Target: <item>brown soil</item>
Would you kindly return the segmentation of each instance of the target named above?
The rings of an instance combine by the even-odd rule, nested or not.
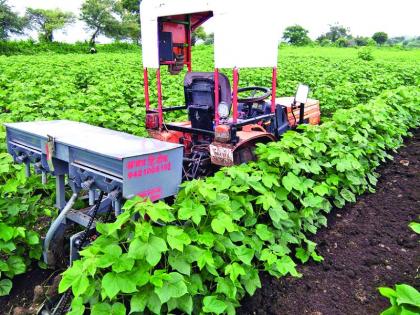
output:
[[[377,288],[383,286],[393,286],[398,283],[406,283],[420,289],[420,279],[415,276],[419,274],[420,258],[420,250],[419,237],[408,228],[408,224],[420,216],[420,130],[416,130],[412,139],[407,140],[404,147],[394,156],[394,160],[386,164],[379,170],[381,174],[376,193],[364,195],[358,199],[357,203],[346,206],[344,209],[331,211],[328,220],[329,226],[312,238],[318,244],[318,251],[324,258],[323,263],[309,263],[299,268],[304,277],[299,279],[290,277],[276,279],[266,274],[261,274],[262,288],[253,296],[242,301],[242,308],[238,309],[238,314],[267,314],[298,315],[302,314],[321,315],[347,315],[378,314],[388,306],[387,300],[379,295]]]
[[[12,312],[14,307],[20,306],[24,307],[32,304],[34,293],[34,289],[36,285],[44,285],[49,281],[49,277],[54,273],[50,270],[46,270],[40,269],[35,263],[30,270],[26,273],[22,275],[16,276],[13,280],[13,287],[11,292],[9,296],[3,297],[0,298],[0,314],[13,314]]]

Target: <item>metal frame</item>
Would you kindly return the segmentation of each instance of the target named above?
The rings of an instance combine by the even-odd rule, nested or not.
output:
[[[146,109],[147,113],[158,113],[159,126],[159,130],[167,129],[181,132],[214,137],[214,132],[200,129],[164,123],[164,112],[168,112],[187,109],[187,105],[174,106],[163,108],[163,102],[161,69],[161,65],[167,65],[174,64],[174,62],[168,61],[160,64],[156,71],[156,80],[158,100],[157,109],[150,109],[150,102],[148,67],[144,68],[144,85]],[[249,124],[255,123],[264,119],[271,119],[275,117],[276,107],[277,67],[272,67],[272,84],[271,88],[272,92],[271,99],[271,114],[265,115],[261,115],[255,118],[245,120],[238,123],[238,100],[239,78],[239,67],[234,67],[232,71],[233,78],[232,119],[231,127],[235,130]],[[191,21],[191,14],[185,14],[187,21],[174,19],[170,17],[161,17],[159,21],[185,25],[186,37],[187,43],[184,43],[187,49],[186,59],[184,62],[188,68],[188,72],[192,72],[191,43],[191,32],[197,27],[213,16],[205,16],[193,25]],[[220,123],[218,108],[220,102],[219,79],[219,68],[214,68],[214,81],[215,87],[214,91],[215,107],[214,123],[217,127]]]

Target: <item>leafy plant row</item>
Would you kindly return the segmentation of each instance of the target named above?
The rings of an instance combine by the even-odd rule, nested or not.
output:
[[[96,228],[101,235],[88,247],[82,251],[82,258],[64,273],[59,288],[61,292],[71,289],[75,297],[72,303],[72,315],[81,314],[89,308],[92,314],[113,314],[168,313],[176,310],[188,313],[234,314],[240,300],[247,294],[251,295],[261,286],[259,272],[264,271],[276,277],[288,275],[301,276],[296,267],[298,262],[304,263],[311,259],[318,261],[323,260],[315,251],[316,244],[308,239],[308,235],[316,233],[319,228],[327,225],[326,215],[334,206],[341,207],[347,202],[354,202],[357,195],[374,190],[378,175],[375,170],[380,164],[391,157],[388,152],[402,145],[402,137],[408,135],[408,130],[420,124],[420,94],[417,88],[401,88],[395,91],[386,92],[374,101],[345,110],[338,110],[329,121],[320,126],[304,126],[301,132],[287,132],[280,142],[258,146],[258,162],[223,169],[210,178],[185,183],[172,206],[161,202],[153,204],[139,199],[127,201],[122,215],[113,223],[99,224]]]
[[[70,55],[0,57],[0,121],[29,121],[42,118],[55,119],[71,119],[139,135],[145,135],[144,118],[145,114],[140,52],[120,54]],[[323,57],[283,57],[280,48],[278,70],[278,95],[293,95],[299,82],[304,82],[311,87],[313,97],[321,101],[323,117],[330,116],[336,109],[352,107],[360,103],[364,103],[386,90],[408,85],[419,85],[420,67],[415,61],[408,60],[395,62],[383,61],[366,62],[356,59],[335,59],[334,55]],[[184,104],[183,85],[183,75],[170,76],[163,69],[163,95],[166,106]],[[271,74],[269,70],[254,69],[250,70],[241,69],[240,86],[271,86]],[[195,47],[194,52],[194,63],[193,67],[195,71],[213,71],[213,52],[211,47]],[[151,99],[156,102],[155,76],[151,70]],[[170,113],[168,119],[174,119],[176,114]],[[224,71],[230,77],[230,71]]]
[[[37,178],[26,179],[23,168],[19,165],[14,165],[11,157],[6,153],[0,151],[0,296],[8,295],[12,287],[12,283],[11,279],[16,275],[25,273],[32,261],[40,259],[42,251],[41,241],[40,240],[46,225],[50,219],[52,204],[50,199],[46,198],[42,198],[42,192],[48,187],[43,187]]]

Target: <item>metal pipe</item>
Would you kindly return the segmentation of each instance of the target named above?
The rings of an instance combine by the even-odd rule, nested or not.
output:
[[[31,167],[30,161],[26,161],[28,162],[25,162],[25,175],[27,178],[31,176],[31,170],[30,165]]]
[[[54,265],[53,256],[50,248],[50,244],[55,234],[60,227],[60,225],[64,222],[66,215],[71,209],[76,201],[78,197],[78,193],[73,193],[73,194],[63,209],[58,216],[52,223],[48,231],[44,241],[44,248],[43,252],[44,262],[48,265]]]
[[[162,107],[163,109],[162,102],[162,94],[161,81],[161,77],[160,68],[158,68],[156,74],[157,83],[158,101],[158,106],[159,124],[159,128],[161,129],[163,125],[163,114]]]
[[[191,34],[192,30],[191,25],[191,17],[192,16],[188,15],[187,38],[188,45],[187,50],[187,62],[188,72],[191,72],[192,70],[192,56],[191,52],[192,48],[192,38]]]
[[[149,86],[148,73],[148,69],[146,68],[144,68],[144,94],[146,106],[146,110],[149,110],[150,106]]]
[[[233,123],[236,123],[238,118],[238,87],[239,81],[238,68],[235,67],[233,70],[233,113]]]
[[[56,207],[60,210],[64,207],[66,203],[65,198],[65,175],[56,175]]]
[[[219,103],[219,72],[218,68],[215,68],[214,73],[214,82],[215,88],[214,86],[215,100],[215,124],[216,126],[219,125],[219,115],[218,111]]]
[[[88,193],[89,201],[89,206],[93,206],[95,202],[95,190],[91,189],[90,188]]]
[[[41,174],[42,178],[41,176],[42,180],[42,184],[45,185],[47,184],[47,175],[46,171],[43,170],[41,173],[42,175]]]
[[[276,96],[277,78],[277,68],[275,67],[273,68],[272,77],[272,90],[271,107],[271,113],[275,113],[276,100]]]

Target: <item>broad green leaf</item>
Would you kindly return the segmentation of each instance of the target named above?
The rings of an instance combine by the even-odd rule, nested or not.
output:
[[[91,315],[97,315],[112,314],[112,308],[110,304],[106,303],[97,303],[95,304],[94,304],[91,311]]]
[[[11,256],[7,259],[7,263],[9,268],[8,273],[14,275],[12,276],[22,274],[26,272],[26,265],[24,260],[23,257],[17,256]]]
[[[168,243],[171,248],[176,249],[182,252],[185,244],[186,245],[191,244],[191,240],[187,233],[182,229],[178,227],[173,226],[169,226],[167,229],[167,241]]]
[[[158,296],[162,304],[166,303],[171,298],[178,298],[182,296],[188,292],[183,276],[178,273],[174,272],[169,274],[170,278],[169,280],[165,281],[164,280],[164,285],[160,288],[155,288],[155,292]]]
[[[232,232],[237,230],[235,225],[232,220],[232,217],[224,213],[219,213],[216,218],[212,220],[211,225],[213,231],[219,234],[223,235],[225,231]]]
[[[218,277],[216,280],[217,284],[216,293],[219,293],[224,294],[229,298],[236,301],[236,297],[237,289],[233,281],[229,278]]]
[[[259,224],[257,225],[256,226],[256,233],[260,238],[261,240],[266,241],[274,242],[274,235],[269,229],[267,225],[263,224]]]
[[[218,299],[217,296],[205,296],[203,300],[203,311],[206,313],[222,314],[225,310],[227,307],[226,303],[223,301]]]
[[[185,256],[181,253],[179,253],[171,252],[169,256],[168,261],[171,267],[175,270],[181,273],[186,275],[190,275],[191,271],[191,267],[190,263],[186,260]]]
[[[295,267],[296,267],[296,265],[290,257],[286,255],[287,256],[283,256],[281,259],[277,260],[276,264],[277,268],[282,275],[287,275],[289,272],[291,276],[297,277],[301,277],[301,274],[298,273]]]
[[[155,236],[151,236],[146,243],[139,239],[134,239],[130,244],[128,253],[130,257],[137,259],[141,259],[145,258],[148,263],[152,266],[154,266],[158,264],[161,258],[161,253],[167,251],[166,242],[161,238]]]
[[[148,291],[142,290],[133,295],[131,298],[130,303],[130,315],[131,313],[140,312],[140,313],[144,312],[149,296],[147,292]]]
[[[9,226],[4,223],[0,223],[0,239],[1,239],[7,242],[8,241],[12,239],[14,234],[14,228]]]
[[[102,278],[102,287],[105,292],[110,299],[113,299],[119,292],[126,293],[132,293],[136,291],[136,284],[132,277],[131,278],[129,273],[119,273],[109,272]]]
[[[393,297],[397,297],[396,291],[391,288],[385,287],[380,287],[379,290],[380,294],[385,297],[389,298]]]
[[[246,270],[246,274],[241,276],[240,278],[240,282],[244,285],[246,290],[249,294],[250,296],[254,295],[255,292],[257,288],[261,288],[261,284],[257,269],[252,268],[248,268],[250,269]]]
[[[181,310],[182,311],[188,314],[192,314],[193,308],[193,301],[191,295],[187,294],[179,298],[173,298],[168,301],[168,311],[170,312],[175,309]]]
[[[409,224],[409,226],[415,233],[420,234],[420,223],[414,222],[413,222]]]
[[[77,297],[84,293],[87,289],[89,285],[89,280],[84,274],[83,265],[82,261],[78,260],[73,263],[72,267],[71,267],[65,271],[59,285],[59,293],[63,293],[71,287],[73,292],[74,296]]]
[[[29,245],[36,245],[40,243],[39,236],[36,232],[32,231],[28,231],[26,235],[26,239]]]
[[[165,222],[165,223],[174,221],[175,219],[171,211],[172,208],[168,205],[163,202],[157,202],[159,203],[154,203],[150,205],[150,206],[146,208],[146,214],[149,216],[152,221],[156,222],[161,221]]]
[[[68,315],[83,315],[85,311],[85,307],[83,303],[83,299],[80,297],[76,297],[78,298],[74,298],[71,303],[71,311],[66,314]]]
[[[283,186],[289,191],[291,191],[294,189],[302,192],[303,191],[303,187],[302,182],[299,177],[298,177],[292,172],[290,172],[286,175],[288,176],[283,177],[282,182]]]
[[[351,202],[355,202],[356,200],[354,193],[353,194],[350,190],[346,189],[342,189],[340,194],[346,201]]]
[[[10,292],[12,288],[12,281],[8,279],[2,279],[4,280],[0,280],[0,297],[9,295]]]
[[[156,293],[152,292],[149,292],[149,294],[147,304],[148,309],[155,314],[160,314],[162,305],[159,298]]]
[[[132,269],[134,265],[134,259],[129,257],[128,253],[123,253],[112,265],[112,270],[117,273],[120,273],[126,271],[132,270]]]
[[[277,206],[277,207],[269,209],[269,213],[270,217],[275,223],[279,223],[283,220],[288,220],[289,218],[289,216],[286,211],[285,212],[281,206]]]
[[[135,222],[135,234],[134,236],[135,238],[140,237],[143,241],[147,241],[149,237],[150,234],[153,234],[153,229],[151,224],[147,221],[142,221],[144,222]]]
[[[406,284],[400,284],[395,286],[396,290],[395,289],[397,296],[397,302],[399,305],[402,304],[407,304],[415,306],[420,308],[420,292],[411,286]]]
[[[214,267],[214,261],[212,252],[208,250],[204,251],[203,251],[201,255],[198,258],[197,263],[200,270],[206,265],[211,266],[209,267]]]
[[[229,276],[232,281],[236,281],[239,276],[241,275],[245,275],[245,269],[239,264],[235,262],[234,263],[226,265],[225,270],[225,275],[229,275]]]
[[[206,215],[206,211],[203,205],[202,205],[198,203],[194,203],[194,201],[190,199],[187,199],[182,202],[178,211],[178,218],[182,220],[187,220],[191,218],[194,223],[198,225],[201,221],[201,217],[205,215]]]
[[[118,302],[112,305],[111,315],[126,315],[126,310],[125,306],[121,303]]]
[[[240,261],[247,265],[251,265],[252,258],[254,257],[254,250],[245,246],[246,245],[241,245],[243,246],[235,247],[234,250],[236,255]]]

